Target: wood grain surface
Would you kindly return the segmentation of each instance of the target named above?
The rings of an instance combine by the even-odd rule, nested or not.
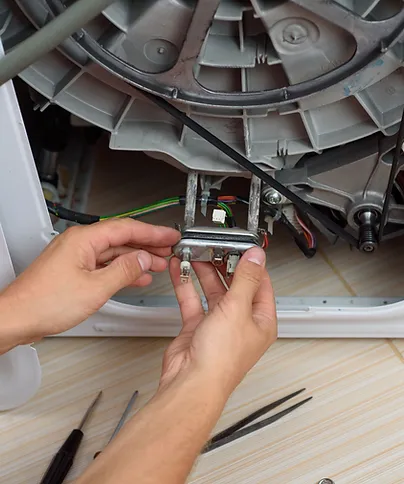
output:
[[[305,394],[315,397],[312,401],[275,424],[200,458],[188,482],[195,484],[317,484],[322,477],[330,477],[338,484],[391,484],[404,483],[404,343],[400,341],[376,340],[293,340],[277,342],[256,365],[232,396],[215,430],[222,429],[265,404],[303,387],[307,388]],[[74,426],[78,424],[88,405],[100,389],[105,393],[85,430],[85,436],[74,466],[66,482],[71,482],[91,463],[93,454],[105,445],[133,391],[138,388],[140,394],[132,415],[150,399],[157,387],[162,356],[169,339],[116,338],[58,339],[43,340],[36,345],[43,368],[43,383],[37,395],[22,408],[0,414],[0,483],[11,484],[35,483],[39,481],[53,454]],[[320,253],[310,262],[303,258],[285,232],[281,230],[269,241],[268,266],[277,295],[360,296],[403,296],[402,272],[404,255],[399,240],[386,243],[375,256],[363,256],[342,244],[331,247],[322,240]],[[101,214],[127,209],[165,197],[184,193],[185,175],[162,162],[147,160],[139,153],[108,152],[104,146],[97,161],[89,209]],[[151,288],[139,290],[139,294],[172,294],[167,274],[156,277]],[[147,218],[150,222],[170,224],[181,221],[182,210],[174,210]],[[227,184],[229,190],[246,190],[249,186],[243,179]],[[246,213],[240,212],[238,216],[242,221]]]

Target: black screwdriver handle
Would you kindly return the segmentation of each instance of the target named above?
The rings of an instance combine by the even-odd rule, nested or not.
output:
[[[39,484],[62,484],[73,464],[74,458],[84,435],[82,431],[78,429],[74,429],[70,434],[64,443],[53,458],[45,474]]]

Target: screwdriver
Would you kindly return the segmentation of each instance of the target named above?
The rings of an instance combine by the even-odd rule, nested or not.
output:
[[[44,476],[40,482],[40,484],[62,484],[73,464],[74,459],[84,435],[82,429],[84,425],[92,413],[102,394],[101,390],[87,410],[78,427],[72,431],[53,458]]]
[[[139,393],[138,391],[135,391],[131,397],[120,419],[109,440],[107,444],[108,445],[116,436],[124,424],[127,417],[137,398]],[[95,459],[102,451],[99,451],[95,453],[93,458]]]

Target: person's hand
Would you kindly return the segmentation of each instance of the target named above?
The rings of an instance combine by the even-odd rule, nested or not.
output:
[[[170,262],[170,273],[180,308],[183,321],[182,329],[179,335],[171,344],[165,354],[160,386],[164,388],[181,375],[194,374],[202,374],[205,380],[218,383],[226,393],[231,393],[245,375],[275,340],[277,336],[277,325],[275,303],[270,279],[265,267],[265,252],[258,247],[246,252],[240,260],[229,291],[215,268],[209,263],[193,263],[194,269],[208,302],[209,312],[205,315],[200,298],[192,282],[184,284],[180,282],[180,261],[173,257]]]
[[[13,320],[17,320],[19,338],[31,342],[48,335],[57,334],[67,330],[82,322],[98,310],[119,290],[130,285],[145,286],[151,283],[153,277],[149,272],[163,272],[168,264],[165,258],[173,253],[171,247],[179,240],[180,235],[176,230],[166,227],[154,226],[130,219],[115,219],[88,226],[72,227],[61,235],[57,236],[27,270],[14,281],[0,296],[0,304],[3,315],[13,314]]]

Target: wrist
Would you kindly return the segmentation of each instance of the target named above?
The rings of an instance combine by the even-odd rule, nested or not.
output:
[[[27,319],[32,312],[23,310],[22,306],[10,291],[6,290],[0,294],[0,355],[10,350],[19,345],[31,343],[33,340],[39,338],[34,338],[32,328],[33,325]]]
[[[155,395],[158,397],[163,394],[170,393],[183,394],[192,394],[192,396],[200,396],[206,400],[207,397],[214,406],[224,406],[233,391],[235,387],[231,384],[218,372],[213,373],[196,367],[196,365],[190,365],[189,367],[180,372],[172,379],[166,381],[163,374],[158,391]]]

